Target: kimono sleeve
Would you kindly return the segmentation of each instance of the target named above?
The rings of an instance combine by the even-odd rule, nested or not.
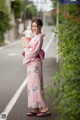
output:
[[[35,59],[35,58],[38,54],[41,48],[43,40],[43,37],[41,36],[39,36],[36,41],[34,45],[33,45],[31,49],[26,48],[28,49],[25,50],[25,55],[24,62],[26,63],[30,61]]]

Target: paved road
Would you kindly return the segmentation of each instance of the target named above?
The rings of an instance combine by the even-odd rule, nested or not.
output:
[[[21,54],[22,50],[21,42],[19,41],[16,42],[16,43],[5,47],[0,49],[0,113],[2,113],[5,108],[8,104],[11,99],[16,92],[19,87],[23,82],[25,80],[26,74],[26,70],[24,66],[23,68],[22,62],[22,58]],[[43,63],[43,67],[44,81],[44,86],[50,85],[52,77],[54,73],[58,70],[58,68],[55,57],[56,53],[56,40],[51,38],[52,32],[53,27],[44,27],[43,32],[44,32],[46,36],[44,38],[44,43],[43,48],[47,49],[46,50],[46,55],[45,59]],[[27,86],[25,86],[20,95],[17,101],[14,106],[9,112],[7,120],[36,120],[41,118],[33,117],[27,117],[26,114],[27,110],[28,112],[27,103]],[[53,97],[52,100],[48,98],[47,101],[47,103],[52,114],[51,117],[47,117],[44,119],[49,120],[53,120],[53,116],[55,120],[56,114],[56,113],[52,106]],[[47,92],[47,88],[45,88],[45,95]],[[47,46],[47,44],[49,41],[49,46]],[[42,120],[44,120],[43,117]]]

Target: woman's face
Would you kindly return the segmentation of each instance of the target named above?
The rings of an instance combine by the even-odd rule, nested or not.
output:
[[[36,22],[33,22],[32,25],[32,31],[34,34],[38,34],[41,33],[41,28],[42,27],[38,26]]]

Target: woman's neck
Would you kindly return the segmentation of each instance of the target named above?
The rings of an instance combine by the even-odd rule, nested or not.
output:
[[[33,35],[38,35],[42,33],[40,32]]]

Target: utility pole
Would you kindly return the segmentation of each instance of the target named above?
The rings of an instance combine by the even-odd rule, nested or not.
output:
[[[23,19],[24,27],[24,31],[26,28],[26,6],[27,2],[26,4],[27,0],[24,0],[24,8]]]

